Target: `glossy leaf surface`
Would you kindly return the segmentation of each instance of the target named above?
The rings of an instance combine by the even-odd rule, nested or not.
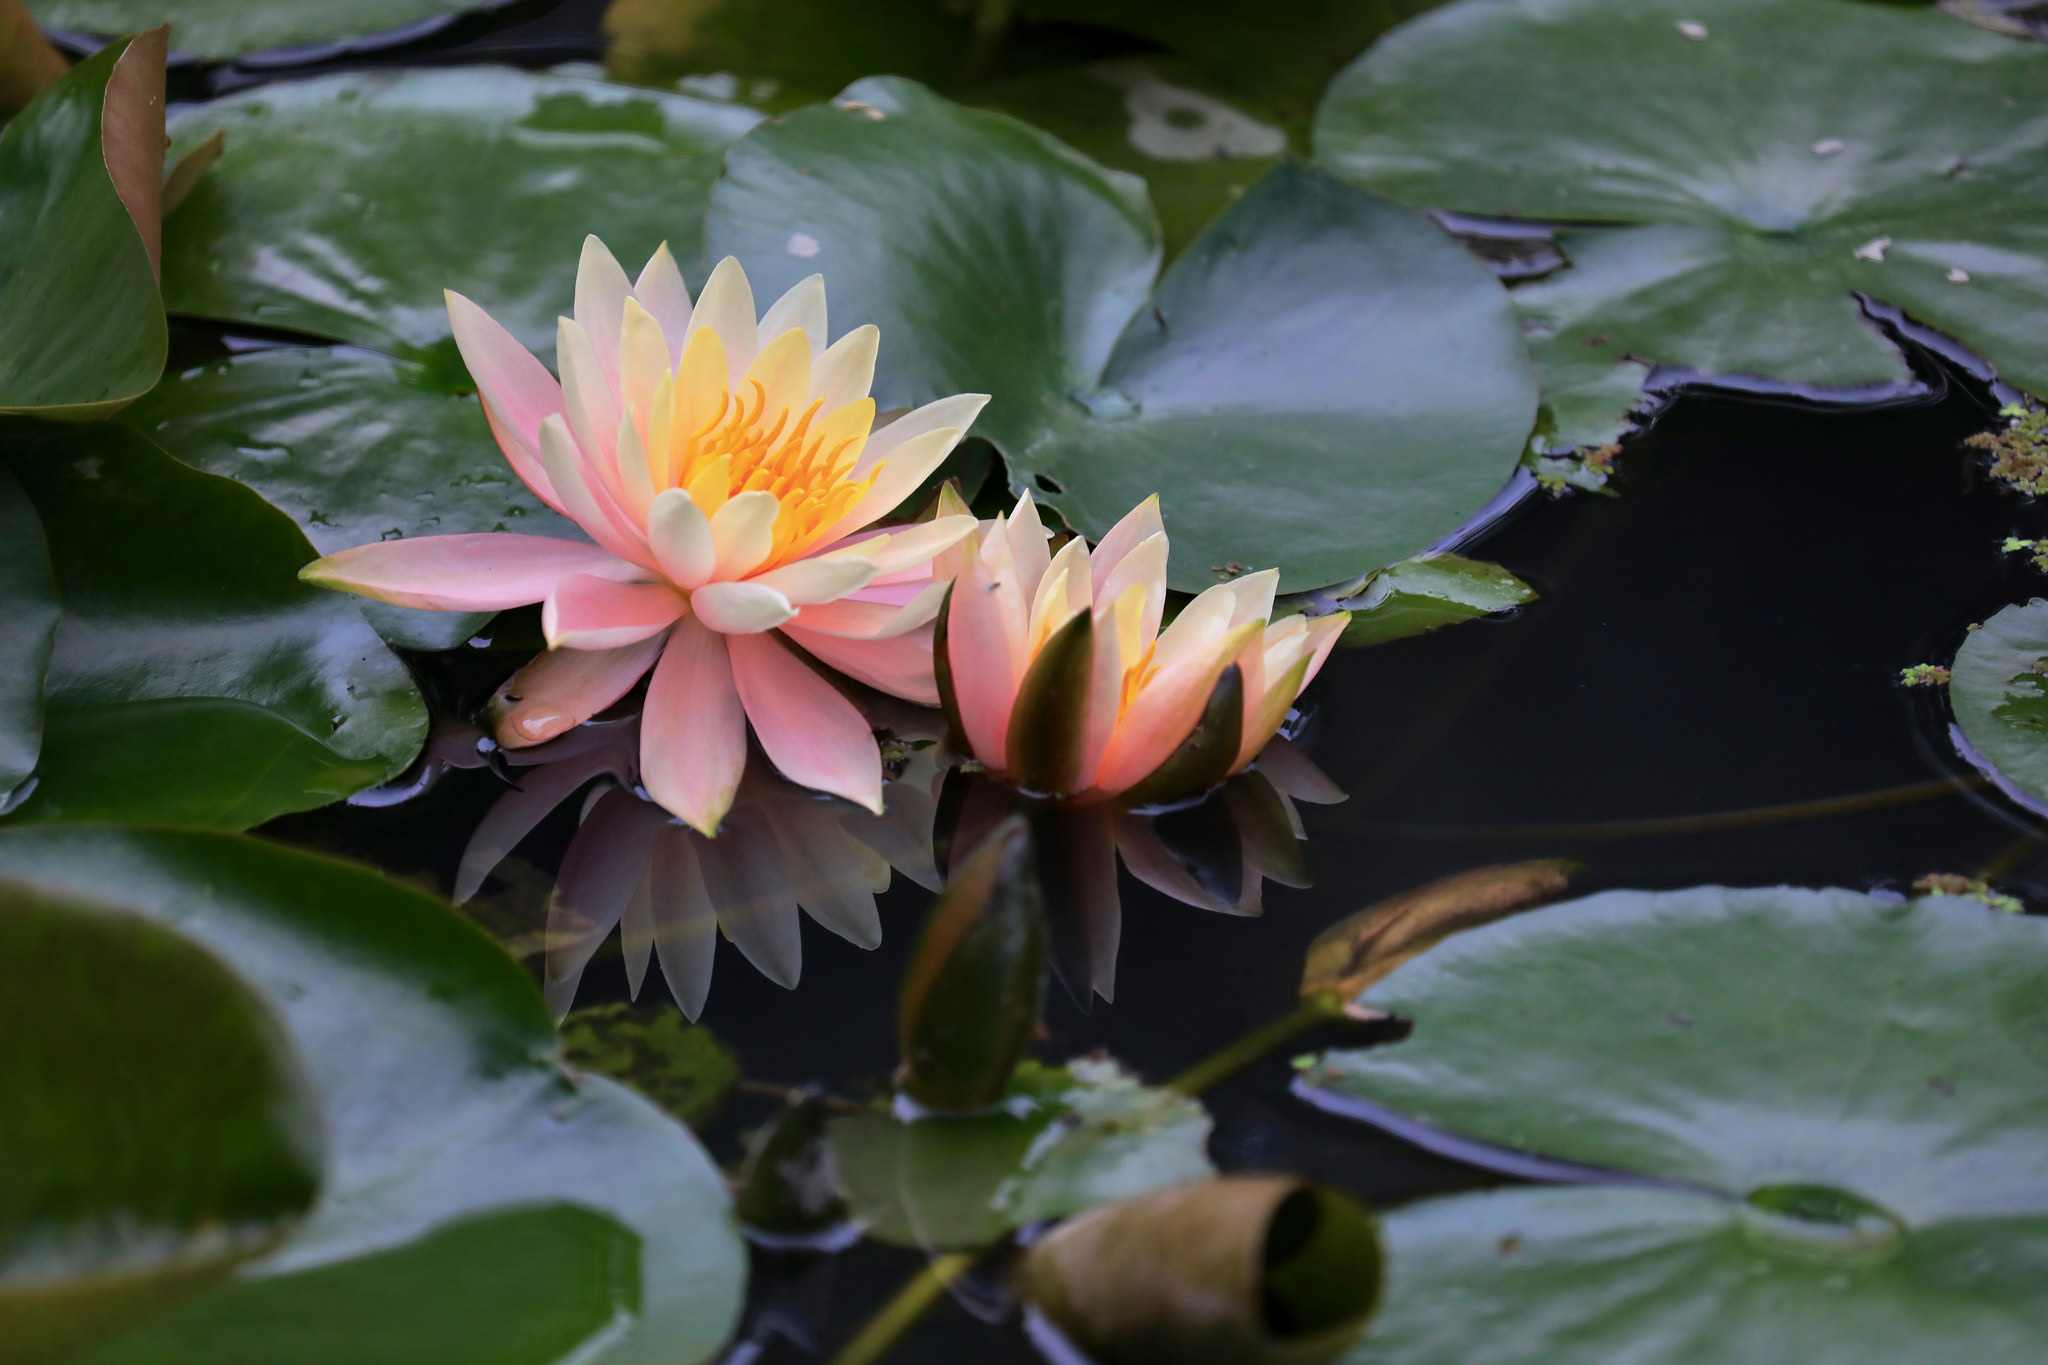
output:
[[[314,553],[290,521],[244,486],[185,467],[125,427],[110,426],[25,432],[9,442],[8,463],[34,503],[46,535],[63,610],[47,675],[47,730],[35,789],[15,820],[118,820],[243,826],[338,799],[401,771],[425,738],[426,711],[408,673],[347,599],[297,582],[296,572]]]
[[[163,34],[155,33],[112,44],[58,79],[0,132],[0,411],[85,420],[106,416],[150,387],[162,372],[169,342],[155,271],[158,205],[154,146],[163,121]]]
[[[1346,646],[1372,645],[1433,631],[1444,626],[1512,610],[1536,599],[1536,591],[1501,566],[1443,553],[1401,561],[1373,578],[1362,592],[1339,603],[1352,614],[1341,640]]]
[[[1885,901],[1847,891],[1704,888],[1668,893],[1613,892],[1496,922],[1451,938],[1367,989],[1355,1003],[1413,1021],[1409,1038],[1375,1050],[1329,1053],[1307,1073],[1307,1083],[1468,1139],[1610,1170],[1647,1185],[1473,1196],[1415,1207],[1418,1246],[1394,1226],[1389,1314],[1354,1360],[1515,1361],[1644,1354],[1684,1362],[1974,1359],[2009,1361],[2048,1300],[2039,1275],[2047,1229],[2048,1014],[2037,987],[2048,961],[2048,924],[1961,900]],[[1493,1309],[1446,1318],[1446,1301],[1483,1302],[1512,1280],[1517,1330],[1501,1333]]]
[[[0,615],[0,809],[35,768],[42,741],[44,679],[60,610],[46,542],[37,513],[17,480],[0,465],[0,601],[6,604]]]
[[[1771,1252],[1746,1231],[1742,1206],[1683,1190],[1640,1188],[1518,1188],[1421,1201],[1384,1217],[1389,1275],[1381,1311],[1345,1365],[1551,1365],[1562,1360],[1652,1359],[1672,1365],[1927,1365],[1964,1360],[1991,1365],[2024,1365],[2038,1356],[2038,1325],[2048,1301],[2040,1286],[2048,1219],[2037,1216],[1962,1222],[1911,1233],[1893,1256],[1875,1265],[1849,1266]]]
[[[10,1362],[53,1362],[208,1287],[238,1263],[274,1244],[311,1207],[321,1176],[320,1132],[302,1075],[267,1008],[215,958],[173,932],[109,907],[0,882],[0,1086],[9,1098],[0,1119],[0,1155],[10,1174],[0,1198],[0,1321]]]
[[[1334,82],[1317,117],[1316,152],[1343,175],[1409,203],[1473,213],[1633,228],[1572,228],[1559,241],[1571,267],[1517,291],[1539,365],[1565,379],[1559,431],[1564,444],[1609,440],[1626,404],[1598,413],[1587,392],[1624,393],[1612,372],[1631,356],[1715,375],[1751,375],[1827,387],[1904,380],[1903,358],[1858,312],[1858,292],[1897,306],[1985,355],[2010,383],[2048,390],[2048,346],[2037,323],[2048,290],[2048,125],[2032,114],[2048,72],[2048,48],[1963,24],[1928,8],[1816,0],[1725,0],[1706,12],[1685,0],[1462,0],[1407,24],[1371,49]]]
[[[105,35],[127,32],[168,20],[178,53],[208,59],[229,59],[275,48],[314,46],[395,30],[429,32],[437,23],[474,6],[462,0],[303,0],[290,4],[252,4],[245,0],[27,0],[27,8],[46,26],[79,33]]]
[[[2048,672],[2048,601],[2037,599],[2027,604],[2007,606],[1966,636],[1952,667],[1949,695],[1956,721],[1963,736],[2020,800],[2032,804],[2048,803]]]
[[[1214,1174],[1205,1151],[1211,1121],[1198,1101],[1141,1084],[1110,1061],[1078,1060],[1058,1069],[1028,1061],[1019,1068],[1002,1107],[982,1115],[924,1118],[908,1124],[882,1114],[836,1118],[829,1127],[850,1204],[873,1237],[897,1244],[936,1248],[980,1245],[1029,1222],[1065,1215]]]
[[[574,525],[545,506],[515,475],[493,439],[473,392],[457,392],[423,365],[351,349],[260,350],[171,375],[120,419],[187,464],[246,484],[293,519],[319,554],[398,537],[500,531],[585,538]],[[452,649],[475,634],[489,614],[415,611],[359,598],[353,602],[389,641],[416,649]]]
[[[57,893],[115,900],[209,948],[255,988],[279,1018],[311,1081],[329,1143],[328,1182],[310,1220],[262,1265],[263,1277],[194,1304],[94,1355],[95,1365],[195,1359],[257,1361],[284,1323],[306,1359],[700,1361],[722,1342],[737,1311],[744,1263],[718,1173],[685,1129],[621,1086],[593,1075],[572,1078],[557,1061],[550,1015],[539,993],[511,960],[445,905],[361,868],[217,833],[18,830],[0,833],[0,873]],[[584,1218],[506,1219],[512,1210],[576,1205]],[[405,1319],[365,1317],[365,1306],[381,1303]],[[506,1320],[510,1284],[529,1292]],[[415,1355],[381,1355],[378,1343],[397,1342]],[[621,1263],[637,1238],[637,1274]],[[627,1232],[592,1229],[593,1214]]]
[[[1200,589],[1241,567],[1279,566],[1290,590],[1331,583],[1417,552],[1460,525],[1508,479],[1534,418],[1534,386],[1506,297],[1488,272],[1425,220],[1304,167],[1282,166],[1255,184],[1153,284],[1160,243],[1155,217],[1138,181],[1101,169],[1046,136],[1003,117],[960,108],[907,81],[880,78],[851,86],[839,104],[795,112],[735,144],[706,222],[709,251],[738,255],[764,298],[817,270],[834,280],[835,330],[871,320],[883,330],[876,391],[883,406],[917,403],[964,390],[996,395],[974,428],[1001,449],[1013,477],[1092,537],[1156,490],[1173,533],[1173,585]]]
[[[705,193],[726,145],[760,117],[752,111],[597,81],[488,68],[350,74],[274,85],[190,110],[173,127],[175,153],[225,129],[228,150],[165,226],[165,299],[174,312],[331,337],[401,354],[432,348],[439,365],[453,365],[443,289],[471,297],[538,353],[551,354],[557,316],[571,311],[578,254],[585,234],[597,233],[632,272],[665,240],[687,270],[698,256]]]

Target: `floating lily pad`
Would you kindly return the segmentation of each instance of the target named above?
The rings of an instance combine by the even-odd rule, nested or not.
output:
[[[1553,1365],[1561,1361],[1655,1360],[1660,1365],[1997,1365],[2028,1365],[2039,1358],[2039,1325],[2047,1308],[2048,1220],[2038,1216],[1974,1220],[1911,1233],[1889,1258],[1863,1265],[1804,1258],[1771,1241],[1740,1204],[1680,1190],[1577,1187],[1513,1189],[1426,1200],[1383,1217],[1388,1276],[1379,1314],[1344,1365]]]
[[[1242,98],[1228,99],[1186,66],[1152,59],[1124,59],[1077,67],[1063,67],[974,88],[961,94],[967,104],[1007,113],[1048,131],[1103,165],[1143,177],[1159,214],[1166,257],[1170,259],[1288,152],[1288,136],[1272,117]]]
[[[879,1113],[834,1119],[831,1134],[851,1209],[875,1238],[894,1243],[934,1248],[982,1245],[1021,1225],[1084,1210],[1215,1173],[1205,1153],[1211,1121],[1199,1102],[1169,1091],[1144,1086],[1110,1061],[1077,1060],[1060,1069],[1026,1061],[1014,1075],[1009,1097],[997,1111],[969,1117],[930,1117],[907,1123]]]
[[[1950,672],[1950,701],[1963,737],[1994,770],[1992,775],[2018,799],[2036,807],[2048,802],[2048,601],[2037,599],[2027,604],[2007,606],[1966,637]]]
[[[2048,336],[2038,324],[2048,287],[2048,124],[2034,115],[2048,72],[2048,47],[1984,31],[1927,8],[1812,0],[1462,0],[1392,32],[1334,82],[1317,117],[1316,152],[1339,173],[1408,203],[1478,214],[1625,227],[1576,227],[1559,234],[1570,268],[1517,290],[1566,444],[1609,440],[1627,407],[1629,356],[1713,375],[1752,375],[1812,386],[1857,386],[1908,378],[1900,354],[1862,317],[1855,295],[1867,294],[1952,335],[1990,360],[2010,383],[2048,392]]]
[[[44,679],[60,611],[46,542],[37,513],[17,480],[0,465],[0,601],[6,604],[0,615],[0,809],[36,765],[42,738]]]
[[[159,154],[163,114],[163,34],[153,33],[115,43],[83,62],[48,88],[0,133],[0,413],[31,413],[62,419],[95,419],[109,414],[153,385],[166,362],[168,335],[155,273],[161,167]]]
[[[1341,600],[1340,607],[1353,613],[1340,641],[1346,645],[1371,645],[1434,631],[1444,626],[1508,611],[1534,600],[1537,592],[1501,566],[1447,554],[1405,560],[1374,576],[1359,594]]]
[[[46,731],[34,789],[14,820],[125,820],[241,827],[336,800],[400,772],[418,750],[427,729],[424,705],[406,670],[347,599],[301,584],[295,573],[314,553],[288,519],[239,484],[183,466],[131,430],[105,425],[23,432],[10,439],[7,462],[39,513],[63,606],[46,680]]]
[[[1469,1139],[1607,1170],[1638,1186],[1473,1196],[1415,1207],[1394,1226],[1388,1313],[1353,1361],[1517,1361],[1652,1358],[1667,1362],[2021,1360],[2048,1305],[2048,1146],[2039,1139],[2048,1119],[2048,924],[1958,900],[1883,901],[1850,891],[1703,889],[1669,893],[1614,892],[1489,924],[1448,940],[1364,991],[1355,1004],[1412,1020],[1413,1034],[1382,1049],[1327,1053],[1305,1075],[1309,1086]],[[1449,1299],[1486,1308],[1446,1316]]]
[[[375,47],[427,35],[467,9],[494,7],[457,0],[301,0],[288,4],[264,4],[243,0],[25,0],[26,8],[45,26],[83,34],[108,35],[130,32],[169,21],[178,53],[209,60],[231,59],[271,49],[335,44],[369,35],[383,36],[384,43],[346,44],[347,48]]]
[[[502,531],[581,538],[583,533],[536,498],[505,462],[472,393],[451,391],[427,366],[351,349],[286,349],[245,354],[169,376],[121,418],[186,464],[245,483],[294,520],[320,554],[397,537]],[[489,613],[436,613],[358,602],[365,616],[389,641],[415,649],[452,649],[475,634]]]
[[[1156,490],[1174,534],[1173,585],[1199,589],[1242,567],[1279,566],[1289,590],[1332,583],[1421,551],[1471,516],[1511,475],[1534,418],[1534,385],[1506,296],[1488,272],[1424,219],[1302,167],[1285,164],[1255,184],[1154,283],[1159,228],[1139,184],[1006,117],[958,107],[909,82],[884,77],[851,86],[838,104],[797,111],[734,145],[706,221],[709,251],[739,255],[764,298],[821,269],[834,284],[835,329],[875,321],[883,335],[876,391],[885,407],[971,390],[997,395],[974,428],[1001,449],[1013,478],[1093,537]]]
[[[298,1067],[266,1007],[218,961],[174,932],[103,907],[0,882],[0,1088],[8,1097],[0,1144],[11,1174],[0,1208],[0,1313],[10,1362],[55,1362],[220,1280],[234,1265],[273,1246],[312,1205],[321,1172],[319,1128]]]
[[[190,110],[173,125],[174,155],[225,129],[224,155],[165,225],[164,297],[172,312],[330,337],[404,355],[441,345],[436,359],[452,359],[443,289],[473,298],[537,352],[551,353],[557,317],[572,307],[576,259],[585,234],[596,233],[634,270],[665,240],[687,270],[699,257],[705,196],[726,145],[761,117],[749,110],[598,81],[488,68],[350,74],[268,86]]]
[[[447,906],[365,869],[223,833],[43,829],[0,832],[0,874],[57,894],[106,900],[169,926],[225,961],[276,1013],[310,1080],[328,1145],[328,1179],[309,1221],[229,1288],[157,1319],[92,1356],[93,1365],[155,1365],[173,1361],[378,1361],[489,1365],[510,1360],[703,1361],[725,1340],[738,1310],[745,1263],[718,1172],[685,1129],[624,1088],[599,1076],[571,1076],[557,1060],[551,1017],[539,993],[512,961]]]

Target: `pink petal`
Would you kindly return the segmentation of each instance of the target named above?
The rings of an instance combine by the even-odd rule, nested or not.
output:
[[[497,440],[516,473],[545,501],[560,510],[538,459],[538,424],[547,416],[562,411],[562,395],[557,379],[504,328],[475,303],[449,290],[445,295],[453,335]]]
[[[993,575],[980,553],[973,553],[954,586],[948,608],[948,651],[954,690],[967,743],[979,761],[998,773],[1007,770],[1006,740],[1010,718],[1024,661],[1016,657],[1016,617],[1022,610],[1013,570],[1007,567]]]
[[[1259,631],[1255,623],[1224,635],[1209,645],[1185,651],[1176,662],[1160,671],[1133,699],[1113,735],[1096,778],[1097,789],[1106,795],[1121,792],[1149,775],[1184,740],[1199,719],[1220,674],[1242,648],[1246,637]]]
[[[1096,600],[1112,600],[1105,596],[1105,582],[1110,572],[1134,549],[1153,535],[1163,533],[1164,527],[1159,507],[1159,496],[1154,494],[1141,503],[1123,518],[1097,543],[1091,556],[1092,574]]]
[[[782,627],[783,633],[829,667],[878,690],[928,707],[940,704],[933,669],[931,629],[923,626],[910,633],[879,639],[856,639],[805,629],[794,622]]]
[[[401,606],[442,611],[494,611],[543,601],[562,578],[581,573],[617,578],[633,572],[632,567],[600,546],[551,537],[506,533],[479,533],[377,542],[337,552],[305,566],[298,575],[303,580]]]
[[[660,324],[670,352],[669,364],[672,370],[680,364],[682,349],[692,312],[692,305],[685,283],[668,245],[664,241],[649,260],[632,288],[632,295]]]
[[[624,302],[632,289],[622,268],[607,247],[594,235],[587,235],[583,245],[576,280],[574,310],[575,320],[589,337],[595,357],[609,386],[616,392],[619,374],[617,346]]]
[[[665,583],[629,583],[583,574],[562,578],[545,601],[542,614],[543,633],[553,649],[613,650],[661,633],[685,612],[685,599]]]
[[[613,649],[555,649],[541,654],[516,673],[493,698],[490,720],[499,745],[511,750],[536,745],[569,731],[620,699],[657,660],[664,640],[658,633],[643,640]]]
[[[674,630],[651,679],[642,720],[641,771],[644,787],[655,800],[702,834],[713,835],[730,808],[746,763],[746,716],[735,686],[725,638],[686,616]]]
[[[606,773],[623,784],[632,780],[625,761],[615,751],[597,750],[539,766],[522,776],[518,787],[501,796],[482,819],[466,844],[454,883],[453,898],[459,905],[472,897],[488,875],[547,815],[593,778]]]
[[[691,834],[671,824],[658,835],[648,874],[656,953],[665,981],[685,1016],[693,1022],[699,1017],[708,996],[718,933],[717,919],[698,864]]]
[[[880,751],[865,719],[840,693],[770,634],[728,636],[727,642],[739,695],[765,752],[784,776],[801,785],[841,796],[878,814],[882,811]]]

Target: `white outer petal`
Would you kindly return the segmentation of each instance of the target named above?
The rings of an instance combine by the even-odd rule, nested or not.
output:
[[[770,587],[751,582],[715,582],[696,589],[691,595],[691,611],[705,627],[722,634],[753,634],[772,629],[792,619],[797,611],[783,594]]]
[[[684,489],[667,489],[656,497],[649,512],[648,529],[651,550],[663,575],[685,591],[692,590],[709,581],[716,567],[716,545],[710,523]]]
[[[872,562],[856,555],[807,558],[780,566],[746,581],[775,589],[797,607],[833,601],[864,586],[876,576],[876,568]]]

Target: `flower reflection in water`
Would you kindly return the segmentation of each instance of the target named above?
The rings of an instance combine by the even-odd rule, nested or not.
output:
[[[940,885],[931,854],[938,768],[932,747],[908,750],[885,790],[883,815],[789,783],[764,762],[751,762],[717,838],[702,837],[649,799],[638,782],[639,719],[593,721],[540,746],[503,752],[518,785],[499,799],[471,837],[458,873],[454,899],[468,901],[489,874],[546,816],[593,781],[549,903],[543,988],[558,1018],[570,1009],[586,965],[615,926],[619,926],[630,991],[636,1000],[653,962],[685,1015],[696,1020],[708,996],[719,930],[763,973],[784,988],[796,986],[802,966],[798,909],[861,948],[874,948],[882,937],[875,895],[888,887],[894,869],[931,890]]]
[[[1302,850],[1306,835],[1295,803],[1330,804],[1346,800],[1345,793],[1288,740],[1276,736],[1254,764],[1195,804],[1157,812],[1132,811],[1110,804],[1076,807],[1031,802],[983,775],[960,773],[950,779],[965,788],[946,792],[946,804],[958,813],[945,832],[944,860],[956,863],[1013,810],[1022,810],[1030,821],[1048,918],[1054,971],[1076,1005],[1087,1011],[1094,995],[1113,1002],[1121,923],[1117,858],[1134,877],[1177,901],[1221,914],[1261,915],[1264,881],[1300,888],[1311,884]]]

